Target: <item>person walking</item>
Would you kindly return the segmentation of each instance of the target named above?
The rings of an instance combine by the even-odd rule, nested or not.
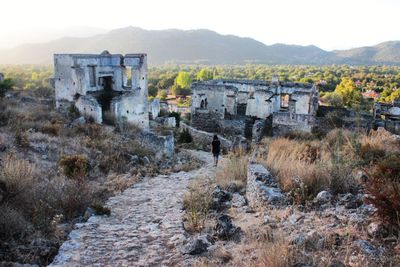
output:
[[[214,159],[214,166],[217,166],[218,162],[218,160],[220,152],[220,144],[221,144],[219,140],[217,135],[214,135],[213,140],[211,144],[212,152]]]

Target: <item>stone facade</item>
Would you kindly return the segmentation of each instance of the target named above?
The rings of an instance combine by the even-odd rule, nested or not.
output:
[[[192,88],[193,93],[192,102],[192,122],[194,126],[208,131],[210,122],[206,122],[206,117],[215,124],[220,124],[220,121],[226,119],[234,119],[243,116],[264,120],[272,117],[273,121],[273,126],[280,125],[287,126],[291,129],[310,132],[315,122],[315,118],[318,107],[319,94],[316,85],[308,84],[280,82],[275,78],[270,82],[265,81],[243,80],[214,80],[210,81],[193,83]]]
[[[390,103],[375,103],[373,110],[374,122],[375,128],[382,127],[391,132],[398,135],[400,134],[400,100],[398,99]]]
[[[147,54],[128,54],[124,56],[117,54],[113,55],[106,51],[99,55],[85,54],[54,54],[54,61],[55,73],[54,80],[56,103],[57,108],[67,108],[73,103],[82,114],[93,117],[97,123],[102,123],[105,112],[109,112],[119,119],[125,118],[127,122],[135,124],[144,129],[149,128],[149,109],[147,99],[148,94],[147,85]]]

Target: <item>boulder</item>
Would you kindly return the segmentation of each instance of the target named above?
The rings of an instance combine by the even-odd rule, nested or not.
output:
[[[267,169],[265,169],[262,165],[258,164],[249,164],[247,176],[247,180],[246,197],[249,203],[252,208],[263,207],[269,205],[283,205],[287,204],[287,198],[279,187],[277,182]]]
[[[378,257],[382,254],[382,251],[379,250],[374,247],[369,241],[365,240],[358,240],[354,242],[356,243],[355,244],[359,249],[362,253],[369,256]]]
[[[227,240],[232,238],[237,234],[240,229],[235,226],[232,222],[231,218],[227,215],[222,215],[218,217],[217,222],[214,228],[214,235],[219,239],[223,240]]]
[[[315,201],[320,204],[324,204],[329,203],[332,199],[332,194],[327,191],[323,191],[319,192],[315,198]]]
[[[205,252],[207,252],[208,248],[212,243],[213,240],[212,239],[209,235],[201,235],[196,237],[195,237],[191,240],[190,240],[185,249],[184,254],[195,255],[201,254]]]
[[[226,203],[232,199],[232,194],[224,190],[218,185],[216,185],[212,194],[213,200],[212,205],[212,209],[217,210],[221,210],[225,208],[227,206]]]
[[[356,195],[350,194],[352,193],[346,193],[348,194],[340,195],[339,198],[338,204],[343,205],[344,205],[346,209],[355,209],[361,206],[362,205],[362,201],[360,197]]]
[[[237,193],[233,193],[235,194],[232,194],[231,204],[233,208],[234,207],[237,208],[245,206],[247,203],[246,199],[241,195]]]
[[[388,236],[388,234],[389,234],[387,229],[382,223],[378,222],[371,222],[367,227],[367,232],[370,237],[375,238],[384,238]]]

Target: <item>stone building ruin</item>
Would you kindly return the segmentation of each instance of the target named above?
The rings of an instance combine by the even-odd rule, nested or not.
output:
[[[147,54],[128,54],[124,56],[117,54],[110,54],[107,50],[99,55],[89,54],[54,54],[54,63],[55,71],[54,80],[56,104],[57,108],[66,109],[73,105],[77,108],[82,115],[93,118],[95,122],[102,123],[107,112],[118,120],[124,118],[127,122],[135,124],[144,129],[149,129],[149,116],[147,80]]]
[[[248,80],[228,80],[224,79],[193,83],[192,88],[193,93],[192,100],[192,125],[197,128],[207,131],[215,132],[222,127],[225,122],[229,120],[233,121],[253,119],[251,126],[256,125],[254,122],[258,120],[269,122],[269,126],[278,132],[294,130],[310,132],[315,124],[316,113],[318,108],[319,94],[316,85],[308,84],[285,82],[281,82],[274,76],[271,82],[266,81]]]

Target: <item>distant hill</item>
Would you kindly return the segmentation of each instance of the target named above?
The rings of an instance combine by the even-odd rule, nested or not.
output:
[[[277,64],[339,64],[343,63],[352,64],[400,64],[400,42],[387,42],[371,47],[365,47],[347,50],[328,52],[314,46],[307,46],[276,44],[269,46],[250,38],[244,38],[232,35],[222,35],[210,30],[192,30],[186,31],[173,29],[169,30],[146,30],[135,27],[128,27],[110,31],[106,33],[84,38],[62,38],[49,42],[37,44],[27,44],[6,50],[0,50],[0,64],[36,64],[40,63],[47,64],[52,63],[53,53],[101,53],[104,49],[114,53],[135,53],[144,52],[148,54],[149,63],[155,65],[170,63],[232,64],[256,63]]]

